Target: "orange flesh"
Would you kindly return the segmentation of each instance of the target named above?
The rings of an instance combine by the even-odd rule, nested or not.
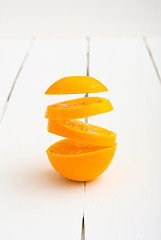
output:
[[[60,141],[55,144],[54,145],[50,150],[53,154],[62,155],[76,155],[83,154],[100,150],[107,148],[103,146],[98,146],[81,142],[79,141],[68,139],[65,140],[67,141]]]
[[[107,169],[111,162],[115,152],[116,148],[116,142],[113,146],[109,147],[96,147],[92,145],[85,145],[70,139],[64,139],[52,145],[48,148],[47,153],[49,160],[51,164],[55,169],[55,170],[63,176],[69,179],[76,181],[89,181],[94,179],[104,172]],[[70,146],[71,144],[72,148]]]
[[[111,146],[115,143],[116,137],[116,133],[113,132],[106,129],[80,121],[76,120],[49,120],[48,123],[48,132],[61,136],[68,138],[74,139],[78,139],[78,140],[96,145],[103,146]]]
[[[104,101],[106,101],[106,99],[105,98],[93,97],[87,97],[89,98],[82,97],[84,98],[73,99],[75,100],[70,100],[58,103],[52,104],[52,107],[57,108],[64,108],[79,107],[87,105],[95,104],[100,103]]]
[[[113,132],[108,130],[107,129],[92,125],[81,121],[75,120],[63,120],[65,121],[61,120],[63,121],[59,121],[62,125],[72,128],[77,129],[75,130],[80,130],[84,132],[87,132],[93,134],[97,134],[108,135],[113,134]]]
[[[112,110],[113,108],[109,100],[105,98],[95,97],[84,97],[82,98],[81,98],[65,101],[58,103],[53,104],[48,106],[46,112],[45,117],[49,119],[64,120],[68,120],[82,118],[91,116],[107,112]]]
[[[87,117],[111,111],[113,108],[109,100],[105,98],[95,97],[84,97],[53,104],[48,106],[46,112],[45,117],[49,119],[48,124],[48,131],[57,135],[68,138],[63,140],[59,141],[52,145],[47,150],[47,154],[50,162],[57,172],[58,172],[63,176],[69,179],[77,181],[88,181],[96,178],[106,170],[111,162],[115,152],[117,143],[115,143],[116,133],[103,128],[79,121],[74,119]],[[104,85],[94,78],[83,76],[79,76],[77,77],[67,77],[59,80],[49,87],[45,94],[66,94],[98,92],[108,91]]]

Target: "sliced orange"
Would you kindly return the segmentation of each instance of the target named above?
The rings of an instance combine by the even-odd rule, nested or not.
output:
[[[111,111],[113,108],[109,100],[105,98],[95,97],[82,97],[84,98],[80,98],[66,101],[53,104],[48,106],[46,112],[45,117],[48,119],[65,120],[69,120],[74,119],[83,118]]]
[[[93,145],[106,146],[111,146],[115,143],[116,137],[116,133],[115,133],[104,128],[103,128],[86,123],[81,121],[75,120],[49,120],[48,123],[48,132],[61,136],[68,138],[77,139],[85,142],[95,144]]]
[[[46,94],[75,94],[92,93],[108,91],[106,87],[100,82],[94,78],[93,77],[85,76],[72,76],[68,77],[65,77],[57,81],[49,87],[45,93]]]
[[[48,120],[48,131],[50,132],[68,138],[63,140],[59,141],[52,145],[47,150],[47,154],[50,162],[57,172],[69,179],[77,181],[88,181],[96,178],[106,170],[111,162],[115,152],[117,143],[115,143],[116,133],[103,128],[79,121],[74,119],[83,118],[111,111],[113,108],[109,100],[105,98],[95,97],[85,97],[53,104],[48,106],[45,115]],[[107,91],[107,88],[100,82],[92,77],[82,76],[72,76],[63,78],[57,81],[49,87],[45,94],[81,94]]]
[[[47,151],[47,154],[50,162],[57,172],[58,172],[63,176],[69,179],[77,181],[89,181],[94,179],[104,172],[108,167],[111,162],[115,152],[116,148],[116,143],[111,147],[107,147],[88,144],[76,140],[70,139],[66,139],[59,141],[49,147]]]

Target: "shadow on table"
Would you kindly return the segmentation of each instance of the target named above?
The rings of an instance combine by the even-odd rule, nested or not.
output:
[[[43,193],[51,191],[55,189],[62,191],[72,191],[82,187],[83,190],[83,183],[81,182],[77,182],[69,180],[63,177],[59,174],[53,169],[35,169],[35,171],[27,169],[21,169],[21,172],[15,173],[17,172],[12,173],[12,175],[10,179],[11,187],[15,189],[16,187],[16,191],[21,191],[21,193],[26,192],[26,193],[31,192],[35,193],[35,194],[40,192]]]

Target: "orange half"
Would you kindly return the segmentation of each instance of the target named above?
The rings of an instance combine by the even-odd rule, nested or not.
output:
[[[94,179],[104,172],[108,167],[111,162],[115,152],[116,148],[116,142],[112,147],[98,146],[90,144],[86,144],[86,143],[71,139],[65,139],[59,141],[52,145],[47,149],[47,153],[49,160],[51,164],[55,169],[55,170],[63,176],[71,180],[80,181],[89,181]]]
[[[68,77],[65,77],[57,81],[49,87],[45,93],[46,94],[77,94],[92,93],[108,91],[106,87],[100,82],[94,78],[93,77],[85,76],[72,76]]]
[[[109,100],[105,98],[95,97],[82,97],[84,98],[80,98],[66,101],[57,103],[55,104],[49,105],[47,108],[45,116],[47,119],[64,120],[69,120],[83,118],[111,111],[113,108]]]
[[[95,144],[93,145],[106,146],[111,146],[115,143],[116,137],[116,133],[113,132],[106,129],[80,121],[76,120],[49,120],[48,123],[48,132],[61,136],[68,138],[77,139],[85,142]]]

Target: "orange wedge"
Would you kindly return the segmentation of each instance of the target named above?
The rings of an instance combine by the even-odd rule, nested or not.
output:
[[[47,108],[45,116],[47,119],[66,120],[76,119],[81,118],[83,118],[111,111],[113,108],[109,100],[105,98],[95,97],[82,97],[84,98],[80,98],[66,101],[50,105]]]
[[[72,76],[68,77],[65,77],[57,81],[49,87],[45,93],[46,94],[75,94],[92,93],[108,91],[106,87],[100,82],[94,78],[93,77],[85,76]]]
[[[65,139],[60,141],[59,141],[52,145],[48,148],[47,153],[49,160],[51,164],[55,169],[58,172],[63,176],[69,179],[77,181],[89,181],[94,179],[104,172],[108,167],[111,162],[115,152],[116,148],[116,143],[111,147],[98,146],[84,143],[76,140],[70,139]]]
[[[104,128],[103,128],[86,123],[81,121],[75,120],[49,120],[48,123],[48,132],[61,136],[68,138],[77,139],[81,141],[82,141],[96,145],[103,146],[111,146],[115,143],[116,137],[116,133],[115,133]]]

